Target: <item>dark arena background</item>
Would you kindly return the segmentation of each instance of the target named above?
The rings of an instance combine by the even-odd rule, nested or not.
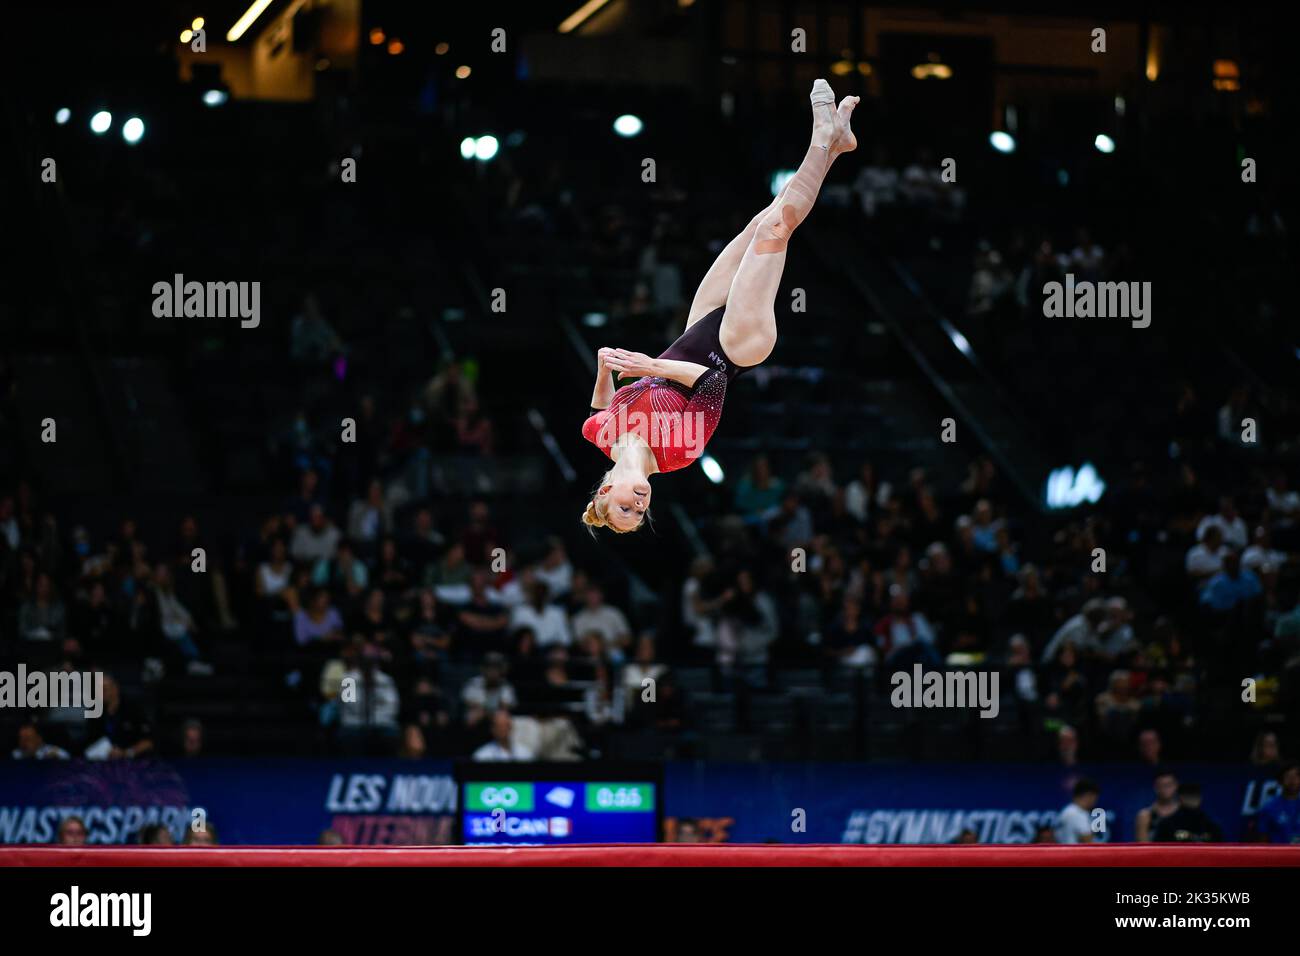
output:
[[[531,3],[244,0],[80,4],[52,2],[8,7],[0,171],[0,856],[6,925],[30,932],[107,926],[102,935],[193,939],[186,899],[205,899],[215,938],[269,920],[297,940],[336,939],[320,901],[385,909],[397,930],[418,926],[424,899],[474,908],[528,899],[570,932],[620,918],[614,892],[684,918],[698,905],[716,926],[774,922],[722,900],[783,902],[790,874],[846,913],[868,895],[881,928],[956,910],[983,924],[1118,934],[1144,926],[1227,935],[1286,926],[1284,880],[1300,859],[1300,337],[1296,327],[1294,37],[1281,5],[1238,3],[925,4],[836,0],[537,0]],[[620,432],[613,470],[600,427],[637,388],[721,420],[647,486],[661,440]],[[693,365],[674,346],[714,282],[722,323]],[[775,348],[751,351],[775,318]]]

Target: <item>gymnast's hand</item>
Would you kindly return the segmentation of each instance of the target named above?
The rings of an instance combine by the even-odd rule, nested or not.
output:
[[[643,353],[614,348],[610,350],[604,361],[609,368],[618,373],[619,379],[658,375],[656,360]]]

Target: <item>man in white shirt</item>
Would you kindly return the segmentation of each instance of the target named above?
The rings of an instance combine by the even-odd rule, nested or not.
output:
[[[1219,525],[1208,525],[1201,541],[1188,550],[1185,560],[1186,573],[1195,580],[1199,585],[1223,569],[1223,560],[1229,549],[1223,545],[1223,535]]]
[[[1239,552],[1249,544],[1248,527],[1236,510],[1233,499],[1225,496],[1221,498],[1219,511],[1202,519],[1197,528],[1197,538],[1202,541],[1210,527],[1217,527],[1221,530],[1223,544]]]
[[[329,520],[320,505],[314,504],[310,508],[308,524],[296,526],[291,539],[290,552],[293,560],[313,565],[322,560],[331,560],[335,557],[341,533]]]
[[[1059,814],[1054,830],[1056,841],[1061,844],[1076,844],[1096,842],[1096,835],[1092,828],[1092,812],[1095,808],[1099,797],[1099,790],[1096,784],[1087,779],[1080,779],[1074,787],[1072,801]]]
[[[529,628],[535,633],[538,648],[554,645],[570,646],[573,641],[567,615],[561,606],[549,603],[549,588],[545,582],[539,579],[532,585],[527,602],[516,606],[511,613],[509,628],[512,632],[522,628]]]
[[[1279,571],[1287,559],[1287,553],[1271,548],[1271,533],[1266,526],[1261,525],[1256,530],[1254,543],[1246,549],[1241,558],[1241,566],[1258,575]]]
[[[1100,647],[1100,629],[1108,614],[1107,602],[1100,598],[1092,598],[1085,603],[1081,611],[1062,624],[1044,649],[1041,660],[1044,664],[1052,662],[1064,644],[1073,644],[1078,652],[1096,652]]]
[[[518,742],[512,740],[513,721],[509,711],[502,709],[494,712],[492,719],[492,733],[493,739],[475,750],[471,758],[477,762],[529,761],[536,759],[536,754],[529,748]]]
[[[607,652],[616,663],[621,661],[630,642],[631,633],[627,618],[619,608],[605,604],[603,591],[599,585],[592,584],[587,587],[584,597],[585,606],[572,617],[572,629],[575,634],[584,635],[593,631],[598,633]]]

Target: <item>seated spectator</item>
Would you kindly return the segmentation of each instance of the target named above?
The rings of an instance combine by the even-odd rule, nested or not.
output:
[[[56,845],[67,846],[82,846],[88,844],[88,831],[84,821],[80,816],[73,815],[66,817],[60,822],[55,839]]]
[[[722,606],[718,628],[717,663],[725,679],[737,673],[745,684],[759,688],[766,687],[770,648],[779,635],[779,624],[775,604],[770,595],[760,589],[751,570],[743,569],[736,574],[732,597]]]
[[[547,543],[547,550],[542,560],[534,570],[537,577],[547,585],[551,600],[559,601],[565,599],[569,594],[573,585],[574,569],[562,539],[552,536]]]
[[[294,614],[294,635],[297,645],[304,647],[321,643],[336,643],[342,640],[344,635],[344,624],[341,614],[332,604],[328,590],[321,588],[313,592],[305,608],[299,608]]]
[[[190,665],[191,674],[208,669],[199,660],[200,655],[197,643],[197,628],[193,617],[177,596],[174,589],[171,569],[168,565],[160,563],[154,570],[153,585],[157,606],[157,622],[162,635],[179,656]]]
[[[1266,842],[1291,844],[1300,843],[1300,763],[1290,762],[1283,767],[1278,776],[1283,791],[1263,804],[1256,815],[1256,826],[1259,833]]]
[[[935,645],[935,634],[929,622],[924,615],[911,609],[909,591],[900,585],[892,585],[889,590],[890,604],[888,613],[875,624],[875,631],[877,648],[884,661],[884,667],[890,671],[909,667],[918,662],[928,667],[939,668],[942,664],[942,659]]]
[[[1140,709],[1140,702],[1131,694],[1131,675],[1127,670],[1119,669],[1109,675],[1107,689],[1098,694],[1094,701],[1099,730],[1113,742],[1128,738]]]
[[[351,668],[343,673],[344,689],[340,696],[339,719],[339,737],[345,753],[363,753],[373,755],[387,755],[395,751],[399,735],[400,697],[395,679],[380,668],[379,649],[366,643]]]
[[[416,583],[413,578],[410,567],[398,551],[396,543],[393,538],[384,538],[380,546],[374,576],[376,585],[392,596],[400,595]]]
[[[347,523],[347,536],[358,542],[367,554],[373,555],[373,550],[381,538],[390,533],[392,526],[392,512],[386,498],[384,487],[380,480],[374,478],[368,483],[366,499],[353,501],[349,509]]]
[[[1057,631],[1044,649],[1042,659],[1045,664],[1054,659],[1064,645],[1072,645],[1078,652],[1091,653],[1096,652],[1100,647],[1100,629],[1106,621],[1108,611],[1105,601],[1099,598],[1094,598],[1087,601],[1080,612],[1067,620]]]
[[[307,524],[298,524],[293,533],[290,548],[290,553],[294,560],[313,565],[322,559],[329,560],[335,557],[341,534],[319,504],[311,505]]]
[[[735,510],[745,519],[751,521],[759,521],[778,509],[785,492],[785,483],[772,473],[769,461],[766,456],[760,455],[753,459],[748,470],[738,481],[733,501]]]
[[[1167,815],[1155,826],[1150,839],[1156,842],[1193,842],[1197,843],[1222,842],[1223,838],[1222,828],[1203,810],[1201,789],[1198,784],[1187,782],[1179,785],[1177,793],[1179,805],[1175,811]]]
[[[15,760],[66,760],[70,757],[67,751],[57,746],[47,743],[42,735],[40,725],[34,720],[28,719],[18,727],[17,744],[10,757]]]
[[[255,592],[259,598],[268,599],[280,596],[285,589],[291,585],[293,566],[288,557],[288,549],[282,537],[277,537],[271,541],[269,558],[258,565],[255,576]]]
[[[436,598],[430,589],[424,589],[419,592],[416,612],[408,624],[410,631],[410,650],[416,669],[426,672],[436,669],[437,664],[447,658],[451,648],[451,636],[439,624]]]
[[[874,636],[870,623],[863,617],[861,602],[850,594],[843,599],[840,615],[826,631],[823,644],[827,657],[838,666],[854,670],[871,670],[876,662],[876,651],[874,645]]]
[[[505,610],[487,591],[488,576],[486,572],[480,569],[474,571],[469,584],[470,591],[469,600],[457,613],[457,643],[475,655],[485,650],[502,650],[511,617]]]
[[[1249,543],[1247,524],[1237,512],[1233,498],[1225,496],[1220,498],[1218,512],[1202,519],[1197,528],[1197,540],[1204,540],[1209,527],[1216,527],[1220,531],[1222,543],[1233,550],[1240,551],[1246,548]]]
[[[322,559],[316,562],[312,575],[312,584],[319,588],[328,588],[334,593],[340,595],[347,607],[354,607],[369,587],[370,574],[366,564],[357,557],[349,540],[341,539],[335,557],[331,559]]]
[[[1258,576],[1279,571],[1288,559],[1287,553],[1272,548],[1272,534],[1267,526],[1261,525],[1256,530],[1253,543],[1242,553],[1241,560],[1242,567]]]
[[[1180,806],[1179,797],[1181,791],[1177,777],[1171,770],[1163,769],[1154,776],[1153,785],[1155,800],[1150,804],[1137,812],[1134,827],[1134,840],[1139,843],[1152,841],[1155,830],[1162,821],[1177,811]]]
[[[509,627],[513,630],[526,627],[534,631],[539,647],[545,648],[554,645],[569,646],[573,641],[568,619],[561,607],[550,602],[548,585],[540,579],[533,582],[526,602],[515,607],[511,613]]]
[[[1224,556],[1223,570],[1211,576],[1202,588],[1199,599],[1202,606],[1221,613],[1232,611],[1259,597],[1262,592],[1261,582],[1254,573],[1241,567],[1241,559],[1237,554],[1231,552]]]
[[[175,840],[170,830],[162,824],[145,825],[139,832],[139,841],[140,845],[161,846],[175,846]]]
[[[474,751],[472,759],[477,762],[529,761],[536,759],[536,754],[520,742],[513,740],[513,720],[509,711],[503,709],[493,712],[491,722],[492,739]]]
[[[56,591],[50,575],[42,572],[36,576],[34,594],[20,605],[18,617],[18,630],[20,637],[27,641],[57,642],[62,640],[66,633],[66,619],[65,608]]]
[[[518,700],[514,687],[506,680],[507,664],[504,654],[490,652],[485,655],[480,668],[480,674],[468,680],[461,691],[461,698],[464,709],[465,726],[473,727],[482,722],[488,714],[502,709],[511,710],[518,706]]]
[[[105,674],[103,684],[103,713],[98,717],[85,719],[85,739],[91,741],[82,754],[86,760],[99,760],[133,759],[154,752],[152,727],[140,709],[132,703],[124,701],[118,682],[110,675]]]
[[[1200,586],[1208,579],[1222,570],[1224,558],[1230,551],[1223,543],[1223,534],[1220,526],[1212,524],[1206,527],[1204,535],[1186,554],[1185,567],[1187,574]]]
[[[614,663],[620,663],[631,639],[631,630],[626,617],[620,609],[605,603],[603,590],[598,584],[588,584],[585,593],[585,605],[572,619],[572,630],[580,635],[592,630],[599,634],[606,652]]]

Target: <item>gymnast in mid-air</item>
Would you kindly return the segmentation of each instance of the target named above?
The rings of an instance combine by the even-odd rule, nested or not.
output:
[[[719,421],[729,381],[760,364],[772,353],[777,337],[775,302],[791,233],[811,212],[822,184],[836,156],[857,148],[849,117],[860,98],[848,95],[836,107],[834,93],[825,79],[817,79],[810,94],[813,119],[811,143],[801,165],[772,202],[727,245],[705,275],[693,299],[684,333],[657,357],[619,348],[600,348],[590,412],[581,433],[615,463],[602,477],[581,518],[588,527],[608,527],[619,533],[634,531],[643,525],[651,498],[650,475],[684,468],[699,457]],[[611,374],[638,380],[614,390]]]

